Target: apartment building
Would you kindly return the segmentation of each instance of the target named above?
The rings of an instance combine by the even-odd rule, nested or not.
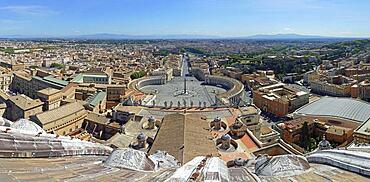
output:
[[[31,120],[41,126],[46,132],[50,133],[54,133],[60,135],[67,135],[80,128],[81,128],[82,124],[84,120],[87,115],[87,112],[83,106],[78,102],[74,102],[59,107],[55,109],[40,113],[35,115],[31,117]]]
[[[267,86],[253,91],[254,98],[253,99],[254,104],[262,110],[266,112],[271,113],[277,116],[284,116],[289,113],[308,103],[309,101],[309,94],[306,92],[297,90],[297,89],[288,86],[282,83],[278,83],[273,85]]]
[[[16,120],[24,118],[25,119],[29,119],[30,117],[31,116],[42,112],[43,103],[41,100],[37,99],[32,99],[24,95],[18,95],[14,96],[10,96],[7,103],[7,117],[9,120],[16,121]]]

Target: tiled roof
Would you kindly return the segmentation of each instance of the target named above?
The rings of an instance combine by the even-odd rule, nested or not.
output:
[[[178,113],[166,115],[163,119],[163,122],[159,130],[152,147],[148,153],[152,154],[157,150],[161,150],[167,152],[181,162],[185,163],[197,156],[203,156],[210,155],[217,156],[218,152],[213,141],[209,138],[211,138],[211,133],[206,129],[210,126],[205,120],[201,119],[201,115],[193,114],[180,114]]]
[[[85,119],[91,121],[101,124],[109,124],[109,119],[104,116],[91,112],[89,112],[86,117]]]
[[[84,110],[84,108],[81,104],[77,102],[73,102],[62,106],[55,109],[44,112],[36,115],[36,117],[42,124],[46,124],[57,120],[67,116],[70,115],[71,115],[81,110]]]
[[[8,99],[16,105],[23,110],[27,110],[41,105],[44,103],[39,100],[40,99],[32,99],[25,96],[19,95],[15,95],[17,96],[12,96]]]
[[[45,95],[49,96],[57,93],[61,91],[60,90],[52,88],[47,88],[43,89],[38,91],[38,92],[44,95]]]

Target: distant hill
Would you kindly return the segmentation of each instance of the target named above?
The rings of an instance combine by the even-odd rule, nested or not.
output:
[[[36,35],[0,35],[0,38],[3,39],[27,39],[42,38],[48,38],[48,36]]]
[[[58,36],[36,35],[0,35],[0,38],[11,39],[66,39],[89,40],[142,40],[165,39],[225,39],[258,40],[298,40],[321,39],[355,39],[353,38],[332,37],[324,36],[309,35],[291,34],[274,34],[270,35],[266,34],[252,35],[253,36],[235,37],[216,36],[208,35],[200,35],[180,34],[158,35],[135,35],[119,34],[101,33],[99,34],[80,35],[62,36]]]
[[[6,39],[68,39],[89,40],[131,40],[162,39],[217,39],[222,37],[203,35],[194,35],[182,34],[160,35],[137,35],[115,34],[105,33],[101,33],[99,34],[78,35],[64,36],[57,36],[35,35],[0,35],[0,40],[1,38]]]
[[[107,39],[114,40],[135,39],[133,40],[157,39],[213,39],[220,38],[215,36],[201,35],[191,35],[183,34],[163,35],[135,35],[117,34],[113,34],[103,33],[101,34],[79,35],[75,36],[69,36],[65,38],[82,39],[93,39],[102,40]]]
[[[253,39],[276,40],[293,39],[324,39],[337,38],[335,37],[329,37],[323,36],[309,35],[291,34],[275,34],[271,35],[263,34],[258,34],[260,35],[256,35],[245,37],[240,37],[241,39],[245,38],[246,39]]]
[[[294,39],[323,39],[332,38],[334,37],[329,37],[310,35],[288,34],[261,35],[257,35],[242,37],[223,37],[219,36],[199,35],[175,34],[176,35],[136,35],[114,34],[106,34],[102,33],[104,34],[96,34],[86,35],[72,36],[66,37],[68,38],[81,39],[256,39],[273,40]]]

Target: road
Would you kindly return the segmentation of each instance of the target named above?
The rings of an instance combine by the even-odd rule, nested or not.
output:
[[[188,58],[185,54],[182,59],[181,75],[183,77],[184,77],[189,74]]]

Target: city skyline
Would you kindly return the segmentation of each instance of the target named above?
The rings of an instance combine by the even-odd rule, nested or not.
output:
[[[136,35],[140,36],[147,35],[203,35],[221,37],[240,37],[261,34],[295,34],[337,37],[370,37],[370,25],[367,19],[370,15],[367,10],[370,6],[370,2],[361,0],[354,2],[346,0],[331,1],[315,0],[302,0],[298,1],[288,0],[273,1],[269,0],[258,1],[254,0],[237,0],[233,1],[215,0],[198,1],[194,0],[176,1],[160,1],[142,0],[135,1],[127,0],[120,1],[114,0],[102,1],[98,0],[84,1],[54,1],[48,0],[32,1],[11,1],[5,0],[0,3],[0,36],[12,35],[35,36],[70,36],[96,34],[104,33],[115,34]]]

